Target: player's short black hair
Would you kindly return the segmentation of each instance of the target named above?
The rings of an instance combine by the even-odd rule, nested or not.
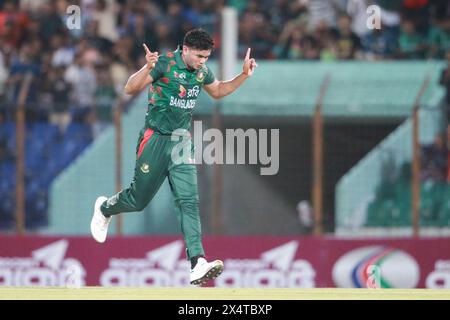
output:
[[[198,50],[212,50],[214,46],[214,41],[208,33],[204,30],[200,28],[196,29],[194,29],[187,32],[184,37],[183,44],[190,48]]]

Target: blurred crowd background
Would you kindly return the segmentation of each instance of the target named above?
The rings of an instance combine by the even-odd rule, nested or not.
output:
[[[239,14],[239,55],[243,56],[247,47],[251,47],[253,56],[257,59],[307,59],[328,61],[354,59],[443,59],[450,46],[450,6],[447,0],[380,0],[376,1],[356,0],[183,0],[98,0],[71,1],[59,0],[0,1],[0,108],[2,118],[11,119],[11,107],[15,105],[18,90],[17,85],[21,74],[30,71],[36,76],[28,100],[28,120],[49,121],[65,128],[71,120],[98,124],[94,133],[102,129],[102,123],[110,120],[110,108],[115,98],[123,93],[123,88],[128,76],[144,64],[144,51],[141,43],[146,43],[152,50],[162,52],[174,50],[182,40],[184,33],[193,27],[203,27],[215,37],[216,49],[212,57],[217,57],[221,45],[220,32],[220,11],[225,5],[235,7]],[[73,3],[81,7],[81,29],[70,30],[66,27],[67,7]],[[367,29],[367,6],[375,4],[381,8],[381,29]]]
[[[37,183],[27,185],[27,194],[33,194],[30,211],[46,213],[46,191],[52,179],[112,121],[112,109],[120,97],[124,101],[132,98],[125,95],[123,88],[129,76],[143,65],[145,61],[142,43],[146,43],[151,50],[162,53],[174,50],[182,41],[185,32],[195,27],[202,27],[211,33],[216,43],[212,59],[218,58],[221,46],[220,29],[220,12],[226,5],[237,9],[239,21],[238,55],[243,57],[247,48],[252,48],[252,56],[258,60],[314,60],[326,62],[341,60],[450,59],[450,2],[446,0],[195,0],[85,0],[77,1],[55,0],[0,0],[0,163],[0,176],[9,177],[1,181],[0,190],[5,197],[0,209],[12,223],[13,199],[15,145],[13,141],[15,112],[20,85],[24,74],[30,72],[34,75],[26,102],[26,124],[36,123],[27,134],[41,137],[27,152],[27,171],[29,175],[43,175],[42,179],[27,178]],[[450,179],[445,135],[436,138],[436,145],[424,150],[425,166],[424,175],[438,175],[438,179]],[[66,27],[67,9],[71,4],[81,7],[81,29],[70,29]],[[367,28],[367,8],[374,4],[381,8],[381,29]],[[442,71],[441,84],[450,91],[450,68]],[[52,125],[50,131],[41,124]],[[450,106],[450,92],[446,103]],[[6,218],[5,226],[11,226]],[[74,139],[68,144],[66,138]]]

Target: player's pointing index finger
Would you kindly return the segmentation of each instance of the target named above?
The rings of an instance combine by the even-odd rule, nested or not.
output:
[[[250,58],[250,54],[251,48],[248,48],[247,52],[246,53],[245,60],[248,60]]]
[[[143,43],[144,48],[148,54],[152,54],[151,53],[149,49],[145,43]]]

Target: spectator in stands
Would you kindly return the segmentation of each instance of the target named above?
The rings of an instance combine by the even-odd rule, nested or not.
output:
[[[411,20],[403,20],[401,24],[400,34],[399,36],[398,45],[397,58],[416,59],[420,59],[424,58],[426,50],[426,45],[424,37],[417,31],[415,26]]]
[[[300,2],[305,3],[308,9],[308,30],[312,31],[316,30],[318,26],[325,24],[332,28],[336,27],[337,22],[337,18],[340,12],[344,12],[345,8],[346,1],[338,0],[300,0]]]
[[[352,22],[352,31],[361,39],[370,33],[371,31],[367,26],[367,8],[372,0],[352,0],[347,2],[347,5],[345,13],[351,18]]]
[[[104,57],[106,65],[110,66],[109,67],[109,71],[111,75],[111,80],[115,89],[118,94],[121,94],[121,98],[127,100],[131,97],[125,94],[122,89],[125,85],[128,79],[129,73],[128,75],[129,70],[126,64],[118,57],[112,57],[109,55],[105,55]]]
[[[262,58],[266,59],[271,58],[271,50],[276,40],[270,34],[268,18],[257,1],[253,0],[248,2],[247,7],[242,13],[240,18],[239,27],[240,46],[239,47],[239,56],[243,56],[247,47],[252,47],[254,58]]]
[[[450,183],[450,125],[447,125],[447,131],[446,129],[447,139],[446,143],[447,149],[447,183]]]
[[[299,59],[316,60],[320,58],[320,51],[319,42],[315,36],[306,33],[306,21],[302,19],[298,19],[292,21],[285,26],[279,38],[278,44],[274,47],[273,52],[275,57],[283,59]]]
[[[312,33],[315,40],[317,41],[320,52],[320,60],[332,61],[337,59],[338,50],[336,42],[336,37],[333,31],[334,31],[328,24],[325,19],[316,25],[316,29]]]
[[[35,103],[38,101],[38,91],[37,89],[39,76],[43,73],[39,59],[42,47],[41,43],[36,39],[32,41],[25,43],[20,49],[18,56],[15,56],[12,60],[9,71],[9,77],[7,81],[7,90],[8,94],[7,101],[10,106],[16,106],[20,90],[25,76],[28,74],[32,74],[32,80],[30,84],[26,101],[26,105],[27,119],[31,121],[39,120],[41,119],[46,120],[46,116],[45,109],[39,110],[40,106]]]
[[[9,160],[13,158],[13,156],[10,152],[8,146],[8,136],[6,130],[0,130],[0,163]],[[0,128],[2,128],[6,120],[3,112],[0,112]]]
[[[48,44],[53,35],[58,34],[62,34],[66,30],[64,25],[63,20],[56,10],[55,4],[48,1],[42,2],[38,9],[39,14],[40,26],[39,34],[42,40],[46,44]]]
[[[372,32],[365,36],[362,40],[362,45],[364,52],[364,58],[370,60],[376,60],[391,59],[393,58],[397,48],[397,33],[395,29],[386,27],[382,24],[381,28],[372,30]]]
[[[429,5],[430,21],[441,20],[450,17],[450,2],[447,0],[434,0],[429,3]]]
[[[316,60],[320,58],[320,50],[319,45],[317,41],[314,37],[307,35],[303,40],[302,46],[303,50],[303,57],[301,58],[308,60]]]
[[[439,83],[445,88],[446,92],[445,98],[444,102],[445,114],[447,121],[447,125],[449,125],[450,123],[450,49],[446,54],[447,62],[447,66],[446,68],[442,70],[440,79]]]
[[[430,3],[435,1],[423,0],[404,0],[400,2],[401,6],[402,7],[398,6],[393,9],[400,11],[403,21],[409,21],[413,24],[415,28],[419,33],[423,33],[427,30],[429,22],[429,17]],[[396,3],[396,1],[388,0],[382,0],[387,3]]]
[[[448,154],[446,141],[445,137],[442,133],[438,133],[435,137],[433,143],[429,145],[422,146],[421,155],[421,178],[423,182],[430,179],[436,182],[442,182],[447,180],[448,158]]]
[[[445,57],[446,52],[450,50],[450,17],[445,17],[440,20],[436,21],[436,23],[430,28],[428,38],[428,42],[430,46],[429,50],[428,55],[431,58],[441,59]]]
[[[291,21],[284,26],[278,38],[277,43],[272,50],[272,55],[277,59],[304,59],[305,55],[303,46],[307,36],[312,40],[312,36],[308,36],[306,32],[306,24],[301,20],[295,20]],[[319,57],[319,50],[317,49],[316,59]]]
[[[8,72],[6,64],[4,52],[3,54],[2,50],[3,46],[3,42],[1,38],[0,39],[0,102],[4,96],[5,92],[5,87],[6,81],[8,77]]]
[[[15,48],[19,48],[25,35],[25,29],[27,28],[28,20],[28,15],[24,12],[19,11],[17,4],[17,1],[11,0],[7,0],[3,2],[3,7],[0,12],[0,37],[4,37],[6,44],[11,46]]]
[[[57,34],[52,37],[50,41],[52,51],[51,58],[51,65],[54,67],[67,67],[72,64],[74,58],[75,50],[74,48],[70,46],[70,40],[67,34]]]
[[[98,32],[98,24],[99,22],[95,20],[89,20],[86,24],[84,32],[83,39],[87,41],[88,47],[96,50],[102,52],[108,52],[112,49],[113,43],[109,40],[100,36]]]
[[[336,38],[337,58],[341,60],[355,59],[357,56],[361,46],[360,40],[358,36],[352,31],[351,26],[351,17],[347,15],[341,15],[338,20],[338,24],[336,32]]]
[[[95,110],[97,121],[99,122],[100,132],[110,124],[112,120],[112,109],[115,103],[116,96],[116,92],[113,84],[111,80],[111,75],[108,67],[106,65],[98,67],[97,78],[98,85],[94,94],[95,100]]]
[[[96,76],[91,62],[89,62],[85,51],[84,55],[79,52],[75,57],[75,62],[65,71],[64,80],[72,86],[71,96],[73,119],[80,122],[84,121],[84,117],[91,111],[94,101],[94,95],[96,88]]]
[[[71,121],[71,115],[69,109],[70,100],[69,99],[69,94],[71,90],[71,86],[64,78],[64,67],[57,67],[52,70],[51,83],[52,84],[50,94],[51,92],[53,103],[53,107],[50,113],[50,122],[58,126],[61,132],[64,133]]]
[[[132,54],[135,60],[141,55],[142,47],[142,43],[147,43],[156,48],[159,47],[158,39],[154,30],[155,23],[151,24],[151,20],[147,19],[143,13],[139,14],[138,12],[135,17],[133,29],[129,31],[133,36],[133,49]]]
[[[392,29],[398,31],[401,21],[401,16],[402,2],[403,0],[376,0],[376,5],[380,6],[380,17],[382,25],[386,28]]]
[[[127,69],[132,70],[135,66],[135,61],[136,57],[133,57],[132,53],[133,45],[133,38],[129,36],[122,36],[113,46],[112,51],[112,55],[116,61],[124,65]]]
[[[98,35],[102,38],[106,39],[112,42],[114,42],[118,39],[119,35],[118,29],[116,26],[118,16],[120,8],[115,0],[98,0],[95,5],[96,5],[92,16],[93,20],[97,22],[98,28]]]
[[[162,21],[164,20],[158,22],[155,27],[155,32],[158,40],[159,47],[161,52],[167,52],[171,51],[173,47],[176,47],[176,43],[174,39],[173,39],[171,35],[170,24],[166,21]]]

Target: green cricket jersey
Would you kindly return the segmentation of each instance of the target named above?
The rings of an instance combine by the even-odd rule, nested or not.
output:
[[[176,51],[167,53],[166,55],[160,57],[154,68],[149,72],[154,81],[149,90],[148,97],[148,110],[146,116],[146,127],[154,130],[162,134],[170,135],[174,130],[179,129],[190,130],[191,124],[192,113],[203,85],[212,83],[215,78],[213,73],[207,66],[198,70],[188,70],[181,56],[182,48],[180,45]]]

